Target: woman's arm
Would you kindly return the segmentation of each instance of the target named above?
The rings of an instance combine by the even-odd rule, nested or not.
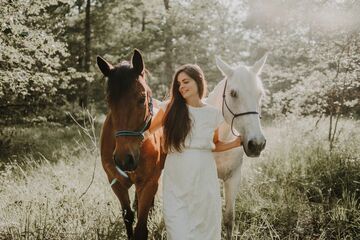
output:
[[[228,150],[233,148],[238,147],[242,145],[241,137],[237,137],[234,141],[228,142],[223,142],[219,141],[218,136],[218,129],[216,129],[214,134],[213,141],[215,145],[215,149],[211,150],[214,152],[219,152]]]
[[[163,110],[162,111],[161,107],[155,116],[152,120],[149,128],[146,132],[150,133],[151,134],[155,132],[157,130],[162,127],[163,123],[164,114],[165,114]]]

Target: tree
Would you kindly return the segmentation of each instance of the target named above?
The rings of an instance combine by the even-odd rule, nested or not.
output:
[[[68,69],[63,63],[68,56],[65,43],[58,38],[62,33],[57,31],[62,28],[63,24],[61,17],[62,13],[68,9],[69,1],[65,0],[53,1],[36,1],[2,1],[0,4],[0,17],[1,21],[0,28],[1,33],[0,38],[1,51],[0,62],[0,113],[2,122],[15,120],[18,115],[17,121],[21,120],[20,116],[26,117],[33,113],[42,112],[49,107],[57,104],[63,100],[64,96],[58,94],[60,89],[66,89],[71,78],[71,69]],[[43,21],[56,22],[53,29],[46,25]]]
[[[267,1],[268,6],[259,5],[257,1],[253,1],[253,15],[248,18],[248,26],[258,26],[257,31],[263,40],[257,41],[256,48],[263,48],[271,50],[271,59],[268,68],[267,83],[271,90],[270,100],[267,106],[267,113],[276,115],[287,114],[322,116],[329,116],[329,145],[332,150],[338,131],[338,121],[341,116],[352,116],[360,114],[359,93],[359,72],[360,67],[359,54],[359,45],[360,37],[359,32],[360,20],[357,13],[360,9],[360,4],[353,1],[345,1],[341,3],[326,1],[300,3],[292,1],[287,1],[285,6],[280,4],[278,0]],[[269,9],[277,14],[273,20],[262,7]],[[257,14],[261,14],[261,18],[257,18]]]

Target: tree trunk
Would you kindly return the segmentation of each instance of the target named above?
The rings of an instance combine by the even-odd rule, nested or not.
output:
[[[90,50],[91,44],[91,32],[90,13],[90,0],[87,0],[86,7],[85,26],[85,62],[84,69],[87,73],[90,69],[90,62],[91,54]]]
[[[90,11],[90,0],[86,0],[85,19],[85,33],[84,31],[85,37],[85,48],[84,67],[84,71],[89,73],[90,69],[91,49],[91,32]],[[84,107],[85,109],[88,105],[89,89],[89,83],[85,78],[83,88],[83,93],[81,97],[80,98],[80,106]]]
[[[164,4],[166,12],[166,22],[164,31],[165,35],[165,39],[164,46],[165,52],[164,59],[165,61],[164,78],[161,82],[167,83],[172,80],[173,70],[173,65],[172,60],[173,62],[172,51],[172,39],[173,37],[172,32],[172,28],[170,20],[170,5],[169,0],[164,0]]]
[[[142,32],[144,32],[146,27],[146,11],[143,11],[142,20]]]
[[[170,8],[169,1],[170,0],[164,0],[164,5],[167,12]]]
[[[332,131],[332,119],[333,115],[331,111],[330,113],[329,124],[328,139],[330,143],[331,139],[332,133],[331,135]]]

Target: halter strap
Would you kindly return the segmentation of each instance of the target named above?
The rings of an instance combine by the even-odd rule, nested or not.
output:
[[[222,109],[222,114],[224,118],[224,104],[228,110],[232,115],[233,117],[231,121],[231,130],[234,136],[235,136],[239,137],[240,135],[235,134],[234,130],[233,129],[233,123],[235,119],[236,118],[240,116],[248,115],[252,114],[256,114],[260,116],[259,117],[261,120],[261,115],[256,111],[251,111],[240,113],[234,113],[229,107],[226,100],[226,94],[227,80],[226,78],[222,98],[223,96]]]

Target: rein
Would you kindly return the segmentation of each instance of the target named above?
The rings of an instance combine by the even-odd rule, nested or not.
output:
[[[231,122],[231,130],[234,136],[239,137],[240,135],[235,134],[234,130],[233,129],[233,123],[235,119],[235,118],[246,115],[255,114],[259,115],[260,120],[261,119],[261,115],[256,111],[250,111],[241,113],[237,113],[237,114],[232,111],[229,107],[226,100],[226,94],[227,80],[226,78],[222,98],[223,96],[222,109],[222,114],[225,119],[224,112],[224,104],[228,110],[232,115],[233,116]]]

